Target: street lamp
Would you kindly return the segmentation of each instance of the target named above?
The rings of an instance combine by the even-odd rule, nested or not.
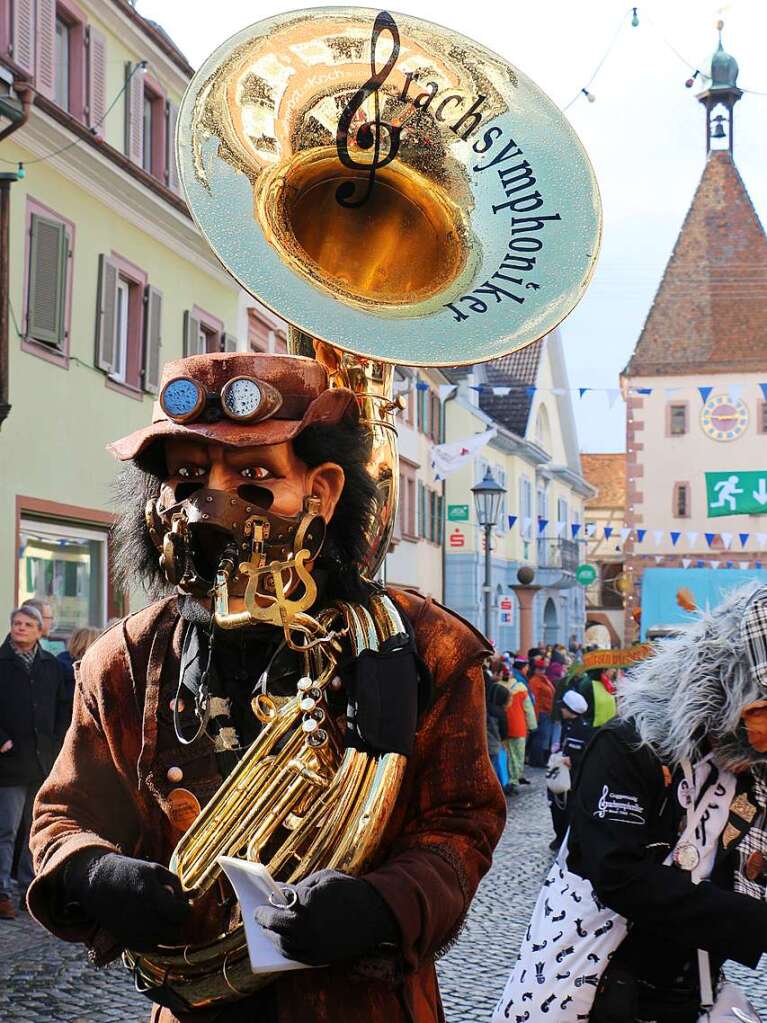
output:
[[[472,488],[478,524],[483,528],[485,539],[485,570],[483,587],[485,600],[485,622],[484,631],[486,636],[490,639],[491,629],[491,534],[497,522],[503,497],[506,493],[506,489],[495,480],[488,466],[484,479]]]

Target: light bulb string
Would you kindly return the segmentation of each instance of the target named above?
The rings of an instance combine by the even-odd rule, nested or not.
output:
[[[564,113],[583,95],[593,103],[595,96],[590,92],[590,88],[615,46],[628,21],[635,28],[634,20],[638,18],[638,7],[633,6],[628,8],[622,17],[616,31],[590,77],[567,104],[561,108]],[[652,18],[643,13],[642,18],[655,32],[660,40],[680,62],[693,72],[693,80],[698,77],[705,82],[711,82],[711,77],[698,67],[686,59],[667,37]],[[741,93],[758,96],[767,96],[767,91],[745,88],[740,88]]]
[[[109,114],[124,94],[136,72],[140,69],[145,69],[148,61],[142,60],[133,65],[130,72],[126,77],[122,87],[101,116],[90,128],[92,136],[96,133],[96,129],[101,127]],[[79,136],[58,149],[46,154],[29,160],[19,161],[0,158],[0,162],[9,165],[17,165],[21,170],[33,164],[43,162],[70,150],[84,141],[83,137]]]

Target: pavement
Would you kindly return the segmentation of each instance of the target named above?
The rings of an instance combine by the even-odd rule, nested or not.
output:
[[[466,922],[455,944],[438,962],[438,974],[448,1023],[487,1023],[502,990],[552,856],[547,847],[552,836],[541,771],[527,769],[533,784],[509,799],[509,818],[491,869],[480,886]],[[57,941],[22,912],[15,921],[0,921],[0,1023],[148,1023],[148,1002],[134,991],[131,978],[119,964],[98,970],[89,963],[81,947]],[[727,976],[742,983],[767,1023],[767,956],[757,972],[729,966]]]

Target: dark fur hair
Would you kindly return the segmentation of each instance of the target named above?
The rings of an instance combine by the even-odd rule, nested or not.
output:
[[[367,553],[366,528],[376,515],[377,487],[367,470],[370,453],[370,439],[367,430],[355,422],[346,421],[335,425],[315,425],[307,428],[293,441],[295,453],[311,468],[324,462],[337,463],[345,472],[345,486],[329,526],[326,540],[317,565],[325,579],[324,596],[329,600],[345,600],[365,603],[376,586],[363,578],[358,567]],[[146,502],[157,498],[166,472],[162,445],[156,443],[118,474],[113,489],[114,503],[118,511],[118,518],[113,529],[115,579],[119,588],[128,589],[138,581],[142,584],[149,597],[155,599],[172,591],[159,567],[158,554],[150,539],[144,517]]]

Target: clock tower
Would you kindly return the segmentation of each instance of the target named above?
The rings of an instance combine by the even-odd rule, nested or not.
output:
[[[627,581],[626,639],[636,638],[640,605],[644,607],[643,629],[673,623],[650,620],[648,593],[663,586],[677,593],[680,606],[688,599],[694,581],[721,584],[745,582],[754,571],[767,574],[767,238],[733,159],[735,105],[744,93],[737,87],[738,64],[724,48],[720,21],[718,45],[704,79],[705,89],[697,96],[705,111],[706,165],[634,351],[622,377],[627,404],[625,525],[632,530],[623,550]],[[647,569],[683,570],[666,576]]]

